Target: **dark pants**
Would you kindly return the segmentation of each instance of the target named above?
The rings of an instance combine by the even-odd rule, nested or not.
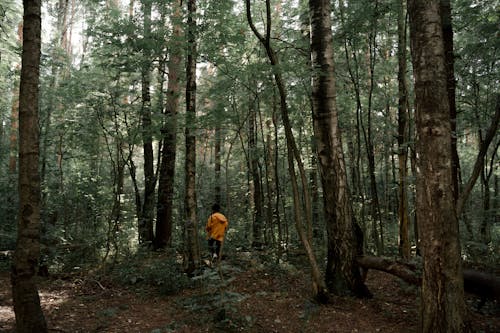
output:
[[[211,237],[208,241],[208,246],[210,251],[210,255],[213,256],[213,254],[218,254],[216,255],[220,257],[221,245],[221,241],[216,240],[212,238]]]

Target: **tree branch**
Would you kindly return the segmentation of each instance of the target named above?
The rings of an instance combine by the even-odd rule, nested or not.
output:
[[[456,210],[457,216],[460,216],[463,211],[465,203],[468,198],[481,171],[484,165],[484,158],[488,150],[490,144],[497,133],[500,119],[500,94],[497,94],[496,109],[495,114],[493,117],[485,139],[481,143],[480,150],[477,156],[473,171],[463,191],[461,192],[456,205]]]

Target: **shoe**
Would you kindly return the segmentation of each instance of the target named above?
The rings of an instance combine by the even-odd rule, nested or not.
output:
[[[218,256],[215,252],[212,256],[212,259],[215,260],[219,257]]]

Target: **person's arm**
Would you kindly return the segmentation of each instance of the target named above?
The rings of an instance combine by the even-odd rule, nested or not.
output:
[[[211,222],[210,224],[212,217],[212,215],[210,215],[210,217],[208,219],[206,226],[206,228],[205,228],[208,234],[211,230]]]

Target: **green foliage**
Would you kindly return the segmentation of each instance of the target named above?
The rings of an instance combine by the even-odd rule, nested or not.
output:
[[[85,44],[85,54],[68,54],[60,45],[58,28],[53,26],[42,53],[40,117],[41,138],[43,260],[55,271],[70,271],[77,267],[87,268],[100,262],[105,257],[110,261],[134,252],[137,245],[137,215],[134,184],[142,189],[143,175],[141,159],[141,67],[151,67],[153,124],[152,133],[158,148],[164,119],[165,89],[169,77],[162,64],[169,60],[172,40],[171,3],[153,0],[152,35],[144,36],[142,6],[136,2],[132,18],[123,8],[115,8],[100,0],[86,0],[77,10],[84,30],[80,42]],[[198,121],[185,125],[183,114],[184,77],[181,72],[177,165],[174,198],[174,245],[179,245],[182,238],[184,176],[183,171],[183,127],[194,126],[198,139],[197,188],[201,234],[210,205],[214,202],[214,185],[221,185],[224,211],[231,221],[226,250],[249,246],[254,216],[248,167],[248,114],[251,107],[258,109],[256,155],[263,182],[265,206],[280,216],[283,247],[298,241],[293,227],[291,191],[286,163],[286,147],[279,112],[279,101],[270,66],[264,50],[248,28],[244,8],[239,1],[198,1]],[[397,157],[395,153],[397,96],[397,68],[396,1],[377,2],[361,0],[335,3],[333,7],[337,100],[348,173],[359,163],[360,183],[358,189],[349,177],[356,217],[369,233],[373,218],[368,208],[371,203],[363,127],[368,125],[367,113],[370,83],[370,37],[376,36],[372,52],[374,63],[371,126],[375,155],[376,173],[387,251],[396,254],[397,233]],[[478,5],[469,1],[457,0],[454,4],[454,18],[457,90],[459,152],[464,180],[469,175],[475,160],[479,131],[485,131],[493,113],[498,81],[498,4],[491,0]],[[277,52],[288,95],[287,99],[292,125],[302,158],[308,171],[313,171],[311,139],[314,135],[311,122],[308,17],[306,0],[295,5],[277,6],[272,15],[272,46]],[[14,0],[6,0],[0,6],[0,157],[0,221],[0,250],[15,247],[17,198],[16,175],[8,175],[10,113],[17,74],[14,64],[20,60],[15,31],[21,12]],[[174,261],[154,261],[145,265],[142,251],[130,262],[120,262],[116,273],[125,283],[155,285],[166,294],[177,292],[189,284]],[[495,201],[492,175],[487,187],[476,186],[471,198],[467,216],[476,236],[483,221],[495,214],[494,207],[488,212],[481,209],[486,188],[490,189],[492,206]],[[498,253],[498,227],[491,222],[492,240],[480,246],[467,244],[464,250],[468,258],[479,259]],[[223,144],[221,184],[216,184],[213,149],[216,128],[220,129]],[[271,197],[271,207],[267,207],[268,181],[271,186],[279,183],[280,198]],[[266,224],[269,244],[273,235],[278,245],[278,228],[274,220]],[[57,4],[49,3],[47,22],[57,22]],[[259,4],[253,4],[253,10],[258,29],[264,28]],[[410,211],[413,219],[414,175],[409,175]],[[123,193],[117,193],[119,165],[123,167]],[[137,184],[131,183],[130,160],[135,162]],[[499,159],[491,148],[487,158],[494,165]],[[323,214],[319,213],[318,225],[324,229]],[[373,241],[366,236],[369,249],[374,247]],[[268,169],[268,158],[277,164]],[[112,209],[119,202],[118,216]]]
[[[168,256],[162,253],[151,253],[147,250],[140,250],[133,255],[118,263],[113,269],[111,273],[113,278],[119,283],[126,284],[138,287],[145,286],[151,286],[157,288],[158,292],[163,295],[174,295],[191,286],[192,282],[182,270],[182,268],[174,256]]]

